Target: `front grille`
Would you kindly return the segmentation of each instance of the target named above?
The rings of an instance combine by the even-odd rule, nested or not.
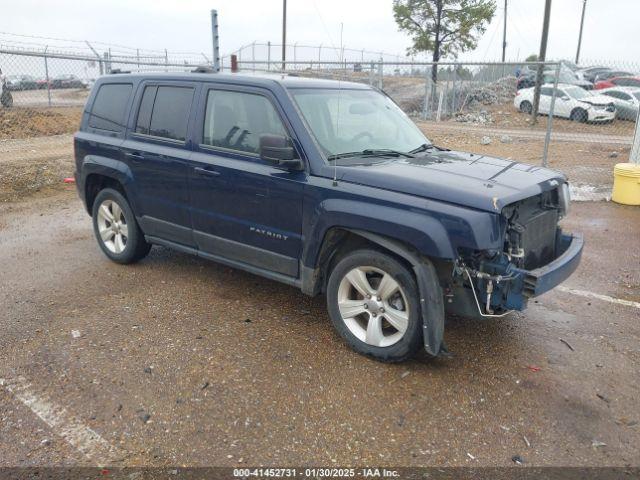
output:
[[[556,235],[558,219],[558,211],[555,209],[551,210],[545,210],[535,214],[528,220],[524,226],[524,230],[521,236],[521,245],[524,251],[524,267],[527,269],[534,269],[547,264],[555,258],[556,244]]]

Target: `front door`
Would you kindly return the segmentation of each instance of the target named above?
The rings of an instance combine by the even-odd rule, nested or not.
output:
[[[211,85],[203,89],[200,99],[201,114],[196,129],[197,144],[190,162],[189,183],[191,194],[192,218],[195,242],[200,250],[264,270],[294,278],[298,277],[298,260],[301,250],[302,209],[303,187],[306,180],[306,172],[288,171],[261,160],[258,154],[259,137],[264,134],[291,136],[291,131],[277,102],[270,92],[256,88]]]
[[[189,246],[194,246],[191,225],[188,185],[188,161],[192,154],[191,145],[188,139],[189,123],[196,90],[193,85],[174,83],[166,84],[146,84],[138,97],[138,108],[133,131],[123,145],[125,159],[132,172],[136,195],[136,211],[141,228],[145,234]]]

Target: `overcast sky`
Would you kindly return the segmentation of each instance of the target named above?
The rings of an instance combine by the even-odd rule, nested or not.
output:
[[[96,41],[149,49],[202,52],[210,56],[211,46],[209,9],[217,8],[220,16],[221,52],[227,53],[255,40],[279,42],[281,34],[282,0],[173,0],[87,0],[80,2],[73,0],[20,0],[3,2],[0,18],[0,32]],[[315,45],[336,46],[340,45],[340,22],[344,23],[343,43],[348,47],[402,54],[410,43],[408,37],[397,30],[392,16],[392,0],[288,0],[288,41]],[[640,5],[639,0],[588,0],[582,54],[583,59],[640,62],[640,44],[637,33]],[[507,58],[516,59],[537,52],[540,39],[544,0],[509,0]],[[548,58],[574,58],[583,0],[553,0]],[[499,6],[493,21],[474,52],[466,54],[460,58],[478,60],[496,60],[500,58],[502,37],[503,0],[498,0]],[[0,33],[0,43],[12,38],[26,42],[45,42],[45,40],[13,37]],[[299,50],[299,57],[306,53]]]

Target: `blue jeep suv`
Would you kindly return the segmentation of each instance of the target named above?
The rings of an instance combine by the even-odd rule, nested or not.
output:
[[[193,73],[171,74],[114,74],[98,79],[90,95],[74,143],[78,192],[91,216],[98,244],[109,259],[124,264],[142,259],[154,244],[174,248],[300,288],[306,295],[326,294],[328,313],[337,331],[355,351],[385,361],[403,361],[422,348],[434,356],[447,351],[443,341],[445,312],[478,317],[493,317],[524,309],[528,299],[550,290],[569,276],[578,266],[583,246],[582,236],[563,233],[558,223],[569,209],[569,189],[564,175],[548,169],[471,153],[456,152],[433,145],[387,95],[362,84],[276,75]]]

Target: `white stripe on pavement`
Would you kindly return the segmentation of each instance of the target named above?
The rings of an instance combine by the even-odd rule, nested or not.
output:
[[[61,437],[88,458],[100,466],[112,465],[122,457],[114,447],[92,429],[85,425],[63,408],[52,403],[45,397],[36,393],[29,382],[22,376],[10,379],[0,378],[0,385],[26,406],[51,428],[53,432]]]
[[[640,302],[636,302],[627,300],[620,299],[606,295],[596,293],[577,289],[572,289],[561,285],[555,288],[563,292],[587,298],[591,298],[600,300],[612,303],[631,307],[640,309]]]

